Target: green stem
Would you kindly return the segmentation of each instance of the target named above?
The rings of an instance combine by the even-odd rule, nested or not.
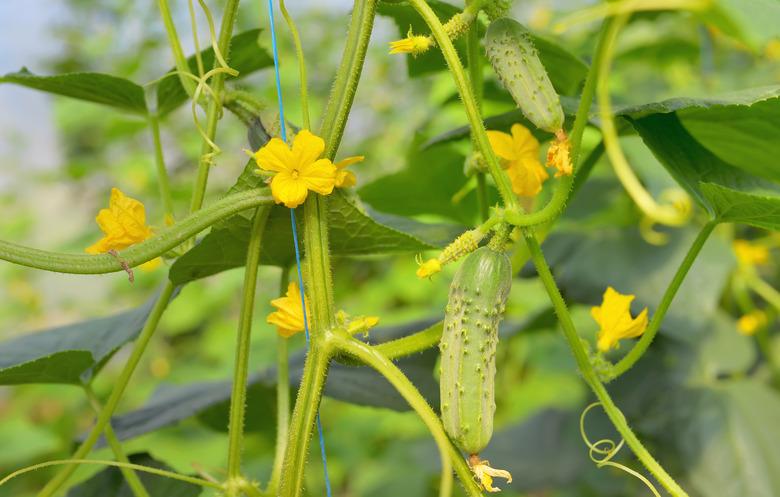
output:
[[[131,469],[135,471],[147,473],[203,487],[220,491],[224,489],[221,484],[199,478],[179,474],[157,468],[136,464],[105,460],[85,459],[68,459],[66,460],[60,460],[48,461],[30,466],[17,470],[0,480],[0,486],[24,474],[48,467],[88,464]]]
[[[474,481],[473,475],[460,453],[453,449],[439,418],[414,385],[392,361],[372,347],[346,334],[335,338],[335,346],[338,350],[350,355],[374,369],[385,377],[405,399],[429,429],[439,449],[442,465],[441,485],[439,495],[443,497],[451,495],[452,487],[452,472],[453,464],[460,479],[470,496],[482,496],[481,492]]]
[[[213,151],[210,143],[215,140],[218,121],[221,116],[222,105],[221,101],[225,76],[223,72],[214,74],[212,85],[213,97],[209,101],[207,109],[205,135],[202,146],[197,177],[194,188],[189,212],[194,212],[200,209],[203,204],[211,163],[210,155]],[[238,9],[239,0],[227,0],[220,29],[217,46],[225,60],[229,60],[230,42]],[[216,68],[219,63],[215,56],[214,67]]]
[[[483,71],[479,35],[477,27],[478,19],[475,17],[467,34],[467,64],[469,76],[469,80],[479,112],[482,113],[483,83]],[[477,202],[480,213],[481,220],[486,221],[490,216],[487,185],[485,174],[480,171],[476,171],[477,185]],[[467,5],[475,3],[472,1],[467,1]],[[476,149],[477,146],[475,142],[472,148]]]
[[[133,267],[153,259],[176,247],[201,231],[221,220],[253,207],[272,204],[273,200],[268,194],[268,189],[255,189],[228,195],[198,212],[192,214],[155,234],[152,238],[121,251],[115,256],[107,254],[99,255],[81,255],[50,252],[15,244],[0,240],[0,259],[25,266],[50,271],[77,274],[101,274],[115,272],[124,270],[123,264]]]
[[[745,280],[749,288],[764,299],[767,302],[778,311],[780,311],[780,292],[773,287],[757,275],[754,271],[744,273]]]
[[[148,119],[154,144],[156,169],[159,189],[164,208],[165,216],[164,220],[166,225],[172,224],[175,218],[171,192],[169,176],[166,168],[160,134],[159,119],[156,114],[149,114]]]
[[[312,346],[307,355],[302,378],[291,419],[289,436],[282,468],[281,480],[278,497],[301,497],[304,480],[304,470],[310,441],[325,382],[331,353],[331,349],[326,340],[322,340],[322,346]],[[318,343],[312,336],[311,345]]]
[[[276,495],[282,470],[289,432],[290,414],[289,358],[288,351],[288,338],[278,335],[277,340],[277,416],[276,443],[274,461],[267,489],[267,494]],[[280,281],[280,294],[284,294],[288,286],[289,276],[289,267],[283,267]]]
[[[632,348],[614,367],[610,374],[611,379],[617,378],[631,368],[647,350],[660,328],[662,322],[677,292],[717,223],[713,220],[703,226],[684,258],[664,294],[646,330],[640,339]]]
[[[508,210],[517,210],[518,204],[510,183],[490,145],[478,106],[458,55],[451,41],[438,17],[425,0],[409,0],[409,4],[419,13],[429,27],[436,42],[440,48],[451,72],[466,112],[471,128],[472,136],[487,163],[489,171],[492,175],[504,203]]]
[[[506,213],[506,221],[516,226],[531,226],[551,222],[560,215],[569,199],[576,178],[581,172],[582,166],[579,162],[581,151],[583,133],[588,123],[591,108],[601,67],[604,61],[607,48],[607,38],[614,19],[606,19],[603,24],[600,31],[596,49],[581,95],[573,126],[569,135],[569,140],[571,147],[571,159],[575,167],[574,174],[570,176],[564,176],[559,179],[551,198],[543,208],[535,212],[526,214],[511,212]]]
[[[309,110],[308,89],[304,54],[298,30],[292,18],[286,8],[284,0],[279,0],[279,8],[287,24],[292,36],[299,68],[300,97],[301,101],[303,125],[303,129],[311,129]]]
[[[242,304],[240,312],[230,409],[228,438],[229,442],[228,451],[228,482],[241,477],[241,459],[243,443],[245,413],[253,312],[254,306],[257,282],[257,275],[264,229],[270,212],[270,207],[260,207],[255,212],[248,245],[242,297]]]
[[[190,68],[181,46],[174,22],[173,21],[168,3],[168,0],[158,0],[158,6],[167,34],[170,46],[173,53],[175,65],[179,79],[188,96],[192,97],[196,89],[196,85],[193,80],[184,75],[191,74]]]
[[[112,391],[104,407],[101,411],[91,431],[73,455],[71,459],[84,459],[104,432],[135,370],[141,359],[163,313],[167,306],[175,288],[171,282],[167,282],[144,325],[138,337],[121,373],[115,381]],[[76,469],[76,463],[63,466],[38,494],[38,497],[53,497],[67,481]]]
[[[547,292],[553,306],[566,339],[573,353],[579,369],[585,381],[593,391],[613,425],[623,438],[639,460],[664,488],[674,497],[688,497],[688,495],[652,456],[631,429],[622,413],[616,405],[599,379],[589,359],[588,354],[583,346],[565,303],[533,232],[526,228],[523,232],[530,254],[540,278]]]
[[[441,321],[426,329],[410,335],[387,342],[376,345],[373,348],[379,353],[391,360],[407,356],[431,348],[439,343],[443,330],[443,323]]]
[[[131,491],[135,497],[150,497],[150,496],[137,474],[130,468],[123,466],[120,469]],[[104,434],[105,438],[115,457],[120,463],[131,464],[124,452],[121,443],[116,436],[114,430],[109,422],[105,428]],[[82,384],[84,391],[95,412],[99,415],[103,409],[90,384]]]
[[[356,0],[354,4],[344,50],[334,83],[326,105],[320,129],[320,135],[326,142],[325,156],[333,160],[340,144],[361,75],[366,54],[373,27],[378,0]]]
[[[306,256],[303,262],[305,269],[304,274],[305,292],[312,305],[310,320],[312,324],[311,335],[311,346],[316,347],[317,338],[335,324],[335,316],[329,244],[327,197],[311,193],[304,205],[304,248]]]

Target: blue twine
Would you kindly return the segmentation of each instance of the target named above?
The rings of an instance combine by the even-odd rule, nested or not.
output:
[[[287,139],[281,84],[281,80],[278,62],[278,49],[275,29],[273,0],[268,0],[269,16],[277,94],[280,124],[280,130],[282,138],[286,143]],[[291,225],[293,237],[302,307],[304,327],[307,349],[310,343],[310,336],[306,311],[303,279],[295,213],[295,209],[290,208],[290,213]],[[328,472],[324,436],[319,412],[318,408],[316,415],[316,422],[318,433],[321,457],[323,467],[326,490],[327,497],[332,497],[331,485]]]

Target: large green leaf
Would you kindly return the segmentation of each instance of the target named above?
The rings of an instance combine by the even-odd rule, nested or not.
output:
[[[141,114],[146,114],[146,105],[143,87],[127,79],[100,73],[73,73],[51,76],[40,76],[29,72],[25,67],[19,71],[0,77],[0,83],[11,83],[46,92],[110,106],[123,110]]]
[[[260,69],[273,65],[273,60],[269,53],[257,43],[262,31],[261,29],[253,29],[234,35],[231,41],[229,66],[239,72],[235,79],[243,78]],[[188,97],[177,76],[169,75],[159,83],[157,90],[157,98],[158,112],[163,115],[175,109],[186,101]],[[201,57],[205,68],[209,69],[213,67],[215,58],[213,48],[209,47],[201,52]],[[197,74],[197,62],[194,55],[188,58],[189,66],[193,74]]]
[[[25,335],[0,343],[0,383],[5,385],[33,383],[76,384],[89,381],[91,377],[119,347],[135,338],[141,329],[155,302],[156,296],[140,307],[108,317],[90,320],[50,329]]]
[[[113,467],[108,467],[68,491],[67,497],[132,497],[133,494],[119,468]],[[144,487],[152,497],[198,497],[202,492],[202,487],[193,484],[180,481],[139,471],[137,473]],[[170,467],[156,460],[147,453],[129,455],[130,462],[141,465],[171,471]]]
[[[665,402],[671,409],[668,427],[679,452],[680,459],[685,462],[686,472],[685,477],[690,488],[702,497],[772,497],[780,495],[780,431],[776,422],[780,417],[780,398],[776,392],[755,380],[726,381],[710,387],[700,387],[682,391],[673,397],[676,403]]]
[[[700,190],[709,205],[713,208],[718,219],[724,222],[735,222],[772,230],[780,230],[780,196],[774,195],[749,194],[731,189],[712,183],[700,183]]]

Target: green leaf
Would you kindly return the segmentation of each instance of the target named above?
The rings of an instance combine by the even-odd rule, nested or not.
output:
[[[64,384],[79,384],[89,381],[96,371],[124,344],[134,339],[143,326],[156,300],[156,296],[140,307],[108,317],[85,321],[25,335],[0,343],[0,385],[39,383]]]
[[[133,494],[126,482],[119,468],[113,467],[108,467],[68,491],[67,497],[132,497]],[[202,492],[202,487],[189,483],[176,480],[139,471],[137,473],[144,487],[152,497],[198,497]],[[147,453],[129,455],[130,463],[171,471],[170,467],[156,460]]]
[[[770,230],[780,230],[780,195],[764,195],[750,194],[727,188],[711,183],[701,183],[700,188],[702,194],[713,209],[718,219],[724,222],[736,222]]]
[[[143,114],[147,112],[143,87],[127,79],[100,73],[73,73],[51,76],[39,76],[29,72],[25,67],[15,73],[10,73],[0,77],[0,83],[12,83],[41,91],[105,105],[134,113]]]
[[[406,167],[399,172],[382,177],[360,188],[358,193],[363,200],[378,210],[404,216],[413,216],[423,214],[436,214],[467,225],[472,225],[477,221],[479,214],[476,198],[475,178],[466,178],[463,174],[465,156],[451,147],[439,146],[421,150],[413,144],[406,160]],[[472,190],[456,203],[452,197],[466,185],[467,181],[471,182]],[[497,202],[498,197],[495,189],[491,187],[489,204],[494,206]]]
[[[261,29],[253,29],[235,35],[231,40],[229,66],[239,72],[238,76],[231,79],[241,79],[258,70],[273,65],[273,60],[269,53],[257,43],[262,31]],[[188,97],[177,75],[171,73],[158,84],[157,93],[157,102],[159,115],[164,115],[174,110],[185,102]],[[215,60],[213,48],[209,47],[201,52],[202,61],[206,71],[211,70]],[[195,55],[188,58],[189,67],[193,74],[199,74]]]
[[[414,253],[445,246],[463,231],[462,227],[439,224],[427,224],[396,216],[372,212],[360,204],[359,200],[340,191],[336,191],[328,197],[331,253],[335,256],[368,256],[393,253]],[[212,231],[197,245],[174,263],[170,271],[171,281],[180,284],[244,265],[246,256],[251,221],[243,216],[235,216]],[[294,251],[289,209],[276,205],[272,210],[267,223],[262,247],[261,264],[287,266],[294,262]],[[297,219],[303,220],[302,206],[297,211]]]
[[[676,405],[672,410],[668,428],[687,469],[685,477],[691,490],[703,497],[771,497],[780,495],[780,431],[775,420],[780,419],[780,398],[776,392],[755,380],[742,380],[721,383],[711,387],[701,387],[683,391],[675,396]]]
[[[706,108],[695,106],[677,112],[683,125],[696,140],[720,159],[749,173],[776,182],[780,182],[780,125],[776,117],[780,114],[780,87],[772,87],[766,98],[747,105],[736,104]]]

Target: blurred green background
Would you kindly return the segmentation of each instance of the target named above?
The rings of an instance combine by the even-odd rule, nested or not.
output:
[[[100,236],[93,215],[106,204],[112,185],[145,203],[150,224],[163,227],[163,213],[155,182],[153,148],[143,119],[95,105],[0,84],[0,238],[43,249],[79,253]],[[697,497],[778,495],[779,448],[732,445],[713,435],[694,458],[677,446],[691,440],[669,428],[719,422],[722,409],[702,420],[696,417],[713,399],[679,396],[665,387],[667,381],[707,384],[726,376],[748,381],[759,370],[760,385],[724,393],[738,398],[740,417],[712,429],[739,442],[745,429],[760,432],[777,423],[780,402],[761,369],[755,342],[736,333],[734,308],[725,295],[734,261],[727,241],[734,233],[728,228],[709,244],[709,258],[700,272],[711,277],[685,288],[681,299],[700,303],[706,315],[680,314],[710,331],[693,348],[718,350],[704,357],[674,344],[674,329],[653,350],[664,373],[645,367],[641,381],[616,385],[618,401],[630,413],[644,412],[637,427]],[[495,439],[487,454],[495,466],[513,469],[516,484],[503,492],[508,496],[568,497],[649,495],[648,490],[623,472],[593,467],[575,424],[589,396],[565,344],[546,312],[546,298],[533,278],[515,280],[507,320],[518,322],[536,312],[543,316],[534,327],[500,342]],[[0,74],[26,67],[38,75],[95,70],[147,83],[172,67],[172,59],[155,3],[120,0],[3,1],[0,5]],[[665,12],[638,16],[620,37],[611,88],[616,105],[641,104],[671,97],[703,97],[739,89],[780,83],[780,41],[769,25],[750,28],[750,36],[733,36],[697,15]],[[340,156],[364,154],[367,161],[354,167],[359,187],[407,168],[407,149],[424,139],[466,123],[447,72],[409,79],[404,58],[387,55],[387,43],[399,36],[393,20],[379,15]],[[437,483],[437,455],[424,427],[414,414],[325,398],[321,410],[333,483],[338,496],[433,496]],[[140,408],[161,388],[230,378],[242,274],[239,268],[188,284],[171,306],[121,405],[122,413]],[[164,267],[138,271],[132,286],[123,275],[83,276],[46,273],[0,263],[0,340],[141,305],[167,277]],[[66,457],[75,438],[89,429],[94,417],[81,391],[75,386],[21,385],[0,388],[0,474],[46,459]],[[383,326],[441,317],[452,267],[431,281],[415,279],[414,254],[376,259],[336,260],[336,293],[339,306],[354,315],[379,315]],[[654,249],[638,237],[637,214],[603,159],[559,229],[593,243],[593,260],[605,246],[627,261],[640,258],[638,244],[654,255],[644,268],[663,284],[669,279],[659,252],[677,261],[691,239],[688,227],[675,232],[669,245]],[[181,472],[224,476],[226,437],[218,421],[192,417],[128,441],[128,452],[146,452]],[[340,55],[350,7],[346,1],[289,1],[302,35],[308,64],[313,120],[319,119]],[[164,151],[172,181],[177,215],[185,214],[201,143],[186,105],[164,119]],[[592,2],[523,0],[512,10],[512,16],[586,60],[592,53],[597,22],[578,25],[562,33],[553,32],[554,22]],[[218,142],[223,151],[211,173],[207,202],[221,197],[245,166],[246,127],[227,111],[219,127]],[[264,321],[278,292],[278,268],[262,267],[260,273],[251,360],[252,370],[262,370],[274,364],[276,334]],[[273,455],[273,409],[259,401],[246,442],[246,472],[265,484]],[[287,29],[280,29],[282,76],[288,119],[298,123],[297,70]],[[669,176],[634,136],[623,142],[647,184],[669,185]],[[276,119],[272,71],[264,68],[237,83],[266,103],[265,122]],[[44,469],[0,487],[0,496],[32,496],[50,474]],[[268,26],[265,2],[243,2],[235,32]],[[99,396],[106,396],[128,353],[124,348],[110,360],[94,385]],[[186,2],[174,1],[175,17],[187,53],[193,53]],[[309,496],[325,494],[315,447],[307,472]],[[573,311],[583,337],[591,339],[596,330],[587,305],[574,304]],[[756,475],[735,474],[732,466],[745,457],[757,457]],[[423,221],[468,222],[469,215],[418,214]],[[600,415],[593,413],[589,433],[613,436]],[[512,108],[501,98],[485,102],[486,116]],[[732,487],[725,488],[707,480],[720,467]],[[199,13],[201,47],[206,46],[207,26]],[[568,267],[571,285],[588,277]],[[466,141],[447,149],[462,160]],[[665,418],[666,403],[687,407]],[[581,258],[579,271],[600,271]],[[594,242],[605,229],[610,234],[602,246]],[[627,449],[620,460],[637,468]],[[218,18],[223,2],[211,1],[213,11]],[[300,335],[291,341],[294,350],[304,347]],[[470,206],[455,205],[453,212],[472,212]],[[586,143],[592,148],[596,133],[587,134]],[[97,469],[79,470],[82,480]],[[93,456],[112,458],[106,448]],[[267,31],[260,42],[270,48]],[[774,279],[773,264],[765,271]]]

